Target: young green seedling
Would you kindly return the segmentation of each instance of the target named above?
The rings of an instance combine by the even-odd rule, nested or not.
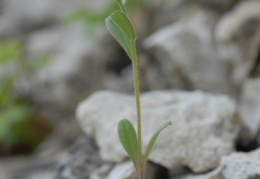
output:
[[[142,144],[141,121],[141,114],[139,94],[138,68],[136,49],[135,43],[136,35],[132,25],[128,17],[126,8],[127,0],[116,0],[121,10],[116,11],[106,18],[105,22],[108,29],[114,37],[120,44],[124,49],[130,58],[132,62],[133,66],[134,84],[136,100],[137,118],[137,136],[133,126],[129,120],[125,119],[120,121],[118,125],[118,133],[120,141],[124,148],[128,154],[134,165],[139,179],[143,179],[144,170],[148,157],[153,146],[158,136],[163,129],[172,124],[171,121],[168,121],[161,126],[153,135],[149,143],[144,157],[142,155]]]

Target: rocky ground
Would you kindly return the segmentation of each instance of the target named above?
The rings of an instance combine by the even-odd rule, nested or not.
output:
[[[143,5],[136,5],[129,12],[138,35],[137,48],[139,55],[141,99],[144,136],[143,140],[145,149],[154,130],[165,120],[172,120],[173,125],[162,133],[151,153],[146,173],[146,179],[260,179],[260,173],[260,63],[260,0],[178,0],[162,2],[158,0],[152,0]],[[30,62],[47,55],[49,63],[28,74],[22,75],[16,85],[17,93],[35,105],[41,114],[55,129],[30,157],[11,157],[0,159],[0,179],[135,179],[134,169],[118,141],[116,123],[123,118],[127,118],[135,124],[135,107],[131,64],[125,53],[105,28],[103,18],[98,25],[86,21],[94,14],[68,22],[65,20],[72,18],[78,10],[106,13],[115,2],[102,0],[75,0],[71,1],[57,0],[2,0],[0,4],[2,12],[0,16],[0,40],[14,38],[22,42],[24,50],[23,61]],[[0,68],[0,74],[4,74],[7,68]],[[88,31],[95,26],[94,31]]]

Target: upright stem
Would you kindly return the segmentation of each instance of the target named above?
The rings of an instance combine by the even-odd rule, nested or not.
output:
[[[140,166],[138,175],[139,179],[143,179],[143,175],[142,158],[142,146],[141,129],[141,117],[140,100],[139,88],[138,71],[138,65],[137,61],[136,50],[135,45],[132,50],[133,50],[134,54],[132,61],[133,62],[133,66],[134,84],[136,100],[137,118],[137,127],[138,145],[138,152],[139,166]]]
[[[140,170],[138,174],[138,179],[143,179],[144,175],[143,174],[143,168],[140,168]]]

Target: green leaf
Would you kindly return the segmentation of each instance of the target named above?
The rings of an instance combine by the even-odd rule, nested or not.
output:
[[[153,146],[155,142],[161,131],[165,129],[167,126],[172,125],[172,122],[170,121],[166,121],[164,124],[159,127],[153,135],[152,138],[151,138],[148,146],[144,157],[143,164],[145,165],[146,162]]]
[[[137,171],[139,170],[138,154],[138,150],[137,137],[135,130],[133,126],[129,120],[125,119],[123,120],[121,120],[118,125],[118,133],[120,141],[125,150],[128,154],[131,160],[132,160]]]
[[[107,28],[124,49],[132,60],[135,54],[135,42],[136,36],[133,28],[131,23],[128,18],[123,12],[119,11],[116,11],[113,13],[105,20]]]
[[[126,6],[126,2],[125,2],[121,0],[117,0],[117,2],[120,8],[123,13],[127,14]]]
[[[22,44],[17,40],[10,39],[8,40],[1,41],[0,46],[0,63],[1,65],[10,62],[16,61],[22,56],[23,50]]]

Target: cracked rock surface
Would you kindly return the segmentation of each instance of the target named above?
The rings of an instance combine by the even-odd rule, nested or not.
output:
[[[156,92],[145,93],[141,96],[141,100],[143,124],[143,149],[146,149],[150,138],[155,130],[163,123],[167,120],[171,120],[173,125],[164,130],[157,141],[152,151],[149,159],[153,162],[168,168],[172,168],[179,165],[184,165],[189,167],[196,172],[203,172],[217,167],[219,161],[222,156],[230,154],[233,150],[234,141],[237,135],[238,125],[233,122],[233,117],[235,109],[235,103],[229,98],[222,95],[213,95],[201,92],[154,91]],[[100,149],[101,156],[103,160],[117,162],[124,160],[127,156],[121,145],[117,139],[117,124],[119,120],[127,118],[136,126],[135,98],[129,95],[105,91],[95,93],[88,99],[80,104],[77,109],[77,117],[84,132],[94,137]]]

